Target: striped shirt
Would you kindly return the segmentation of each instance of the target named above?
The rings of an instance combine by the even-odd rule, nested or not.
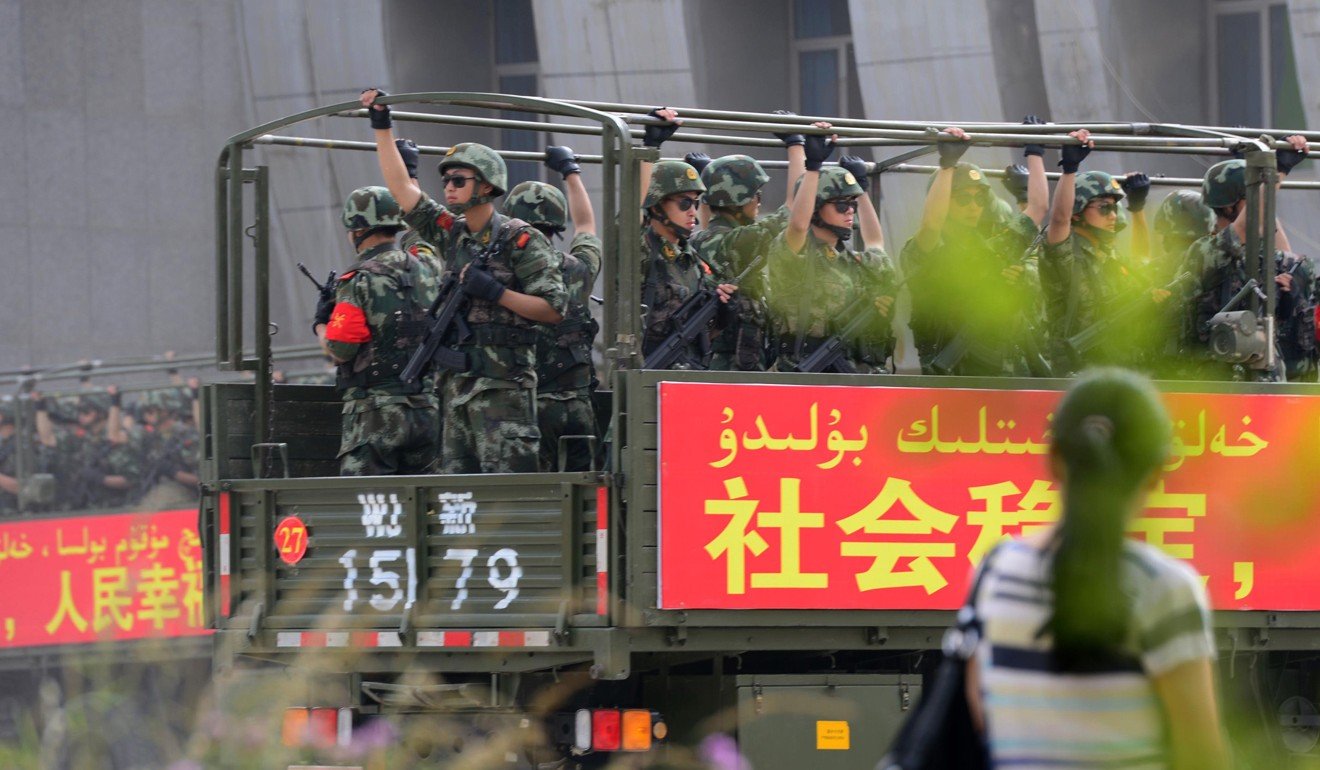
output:
[[[990,750],[995,768],[1030,768],[1034,770],[1092,768],[1165,769],[1165,727],[1152,679],[1186,662],[1215,657],[1206,595],[1200,578],[1192,568],[1146,544],[1128,540],[1121,566],[1120,585],[1133,601],[1127,643],[1108,660],[1094,660],[1085,671],[1060,671],[1053,660],[1051,636],[1036,634],[1049,618],[1053,599],[1050,587],[1048,551],[1019,540],[1001,546],[982,567],[988,570],[976,597],[977,614],[984,625],[978,655]]]

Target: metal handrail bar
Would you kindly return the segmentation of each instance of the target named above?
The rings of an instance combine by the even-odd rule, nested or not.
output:
[[[1199,187],[1202,183],[1202,178],[1182,177],[1149,176],[1152,186],[1183,187]],[[885,169],[884,173],[896,172],[918,174],[929,174],[939,170],[938,166],[914,164],[899,164]],[[1285,181],[1280,186],[1285,189],[1320,190],[1320,181]],[[988,177],[1001,178],[1008,175],[1005,171],[997,169],[982,169],[982,173]],[[1055,180],[1061,176],[1061,172],[1046,172],[1047,178]],[[1122,174],[1115,174],[1116,178]]]
[[[766,112],[739,111],[684,107],[677,107],[680,117],[769,122],[783,121],[790,117],[799,125],[822,121],[830,122],[836,128],[869,128],[920,129],[931,127],[959,126],[965,129],[981,129],[1012,127],[1018,133],[1065,133],[1082,129],[1113,134],[1129,134],[1135,136],[1156,135],[1175,127],[1195,128],[1252,139],[1265,135],[1277,136],[1302,135],[1310,142],[1320,142],[1320,131],[1270,129],[1253,127],[1196,126],[1181,124],[1142,122],[1110,122],[1062,121],[1040,125],[1031,125],[1007,122],[942,120],[914,121],[845,118],[829,116],[787,116]],[[565,99],[566,102],[603,111],[645,114],[656,106],[651,105],[572,99]]]

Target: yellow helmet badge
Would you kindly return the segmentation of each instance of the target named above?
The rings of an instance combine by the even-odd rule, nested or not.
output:
[[[976,169],[968,169],[968,178],[973,181],[979,181],[982,179],[982,175],[980,171]]]
[[[852,185],[856,184],[856,180],[854,176],[849,171],[845,171],[843,176],[844,180],[847,185]]]
[[[695,169],[695,168],[689,166],[686,171],[686,177],[691,180],[695,180],[699,177]]]

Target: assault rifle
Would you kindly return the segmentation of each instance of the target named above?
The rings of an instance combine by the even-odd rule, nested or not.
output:
[[[861,296],[849,304],[839,316],[850,319],[844,327],[817,346],[808,356],[799,361],[794,371],[805,373],[829,372],[853,374],[858,372],[848,361],[847,350],[851,341],[859,337],[874,321],[874,315],[878,310],[875,299],[869,296]],[[891,293],[895,296],[902,284],[898,284]]]
[[[1137,314],[1157,303],[1148,293],[1142,293],[1083,330],[1067,338],[1065,344],[1074,356],[1081,358],[1111,335],[1113,329]],[[1174,295],[1179,294],[1194,277],[1190,272],[1181,272],[1170,283],[1160,289]]]
[[[949,375],[956,371],[963,360],[973,349],[973,334],[970,328],[964,327],[939,352],[931,361],[930,367],[933,372],[940,375]],[[1035,335],[1029,329],[1025,329],[1013,344],[1025,360],[1028,369],[1032,377],[1052,377],[1053,373],[1051,365],[1036,343]],[[1023,261],[1044,242],[1047,227],[1042,226],[1023,253]],[[1002,329],[1006,337],[1013,335],[1006,329]]]
[[[320,293],[324,294],[328,292],[333,292],[337,281],[337,273],[332,271],[327,279],[326,283],[322,284],[316,280],[307,267],[301,262],[297,262],[297,267],[313,284]]]
[[[413,384],[433,366],[457,372],[469,371],[470,365],[468,354],[451,347],[465,341],[472,335],[465,318],[469,297],[461,287],[458,270],[449,270],[442,280],[436,297],[426,314],[432,318],[425,337],[411,357],[401,374],[401,380],[407,384]],[[485,270],[491,258],[502,246],[506,223],[487,246],[469,264]]]
[[[709,324],[723,304],[715,289],[703,289],[692,294],[672,315],[670,320],[676,327],[672,333],[644,358],[644,369],[671,369],[677,364],[694,369],[707,369],[710,351]],[[731,283],[740,286],[747,276],[764,261],[764,254],[757,256]],[[699,356],[695,358],[686,352],[694,343],[698,346]]]
[[[464,316],[469,297],[462,291],[456,271],[448,271],[442,281],[438,293],[427,314],[432,318],[425,338],[411,356],[401,375],[402,382],[409,384],[414,383],[434,365],[440,368],[456,371],[466,371],[469,367],[466,354],[446,345],[447,338],[452,338],[452,342],[463,342],[470,334]]]

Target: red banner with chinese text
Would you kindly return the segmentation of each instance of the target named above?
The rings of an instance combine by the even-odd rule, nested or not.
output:
[[[963,601],[972,567],[995,541],[1040,529],[1058,517],[1059,489],[1047,470],[1048,424],[1061,392],[925,388],[714,384],[665,382],[660,384],[660,607],[674,609],[956,609]],[[1306,396],[1172,393],[1164,396],[1175,425],[1174,449],[1164,475],[1130,533],[1192,563],[1205,578],[1215,609],[1320,611],[1320,483],[1320,398]]]
[[[0,601],[0,648],[199,635],[210,632],[203,626],[200,540],[198,536],[196,510],[135,513],[0,522],[0,584],[6,588]]]

